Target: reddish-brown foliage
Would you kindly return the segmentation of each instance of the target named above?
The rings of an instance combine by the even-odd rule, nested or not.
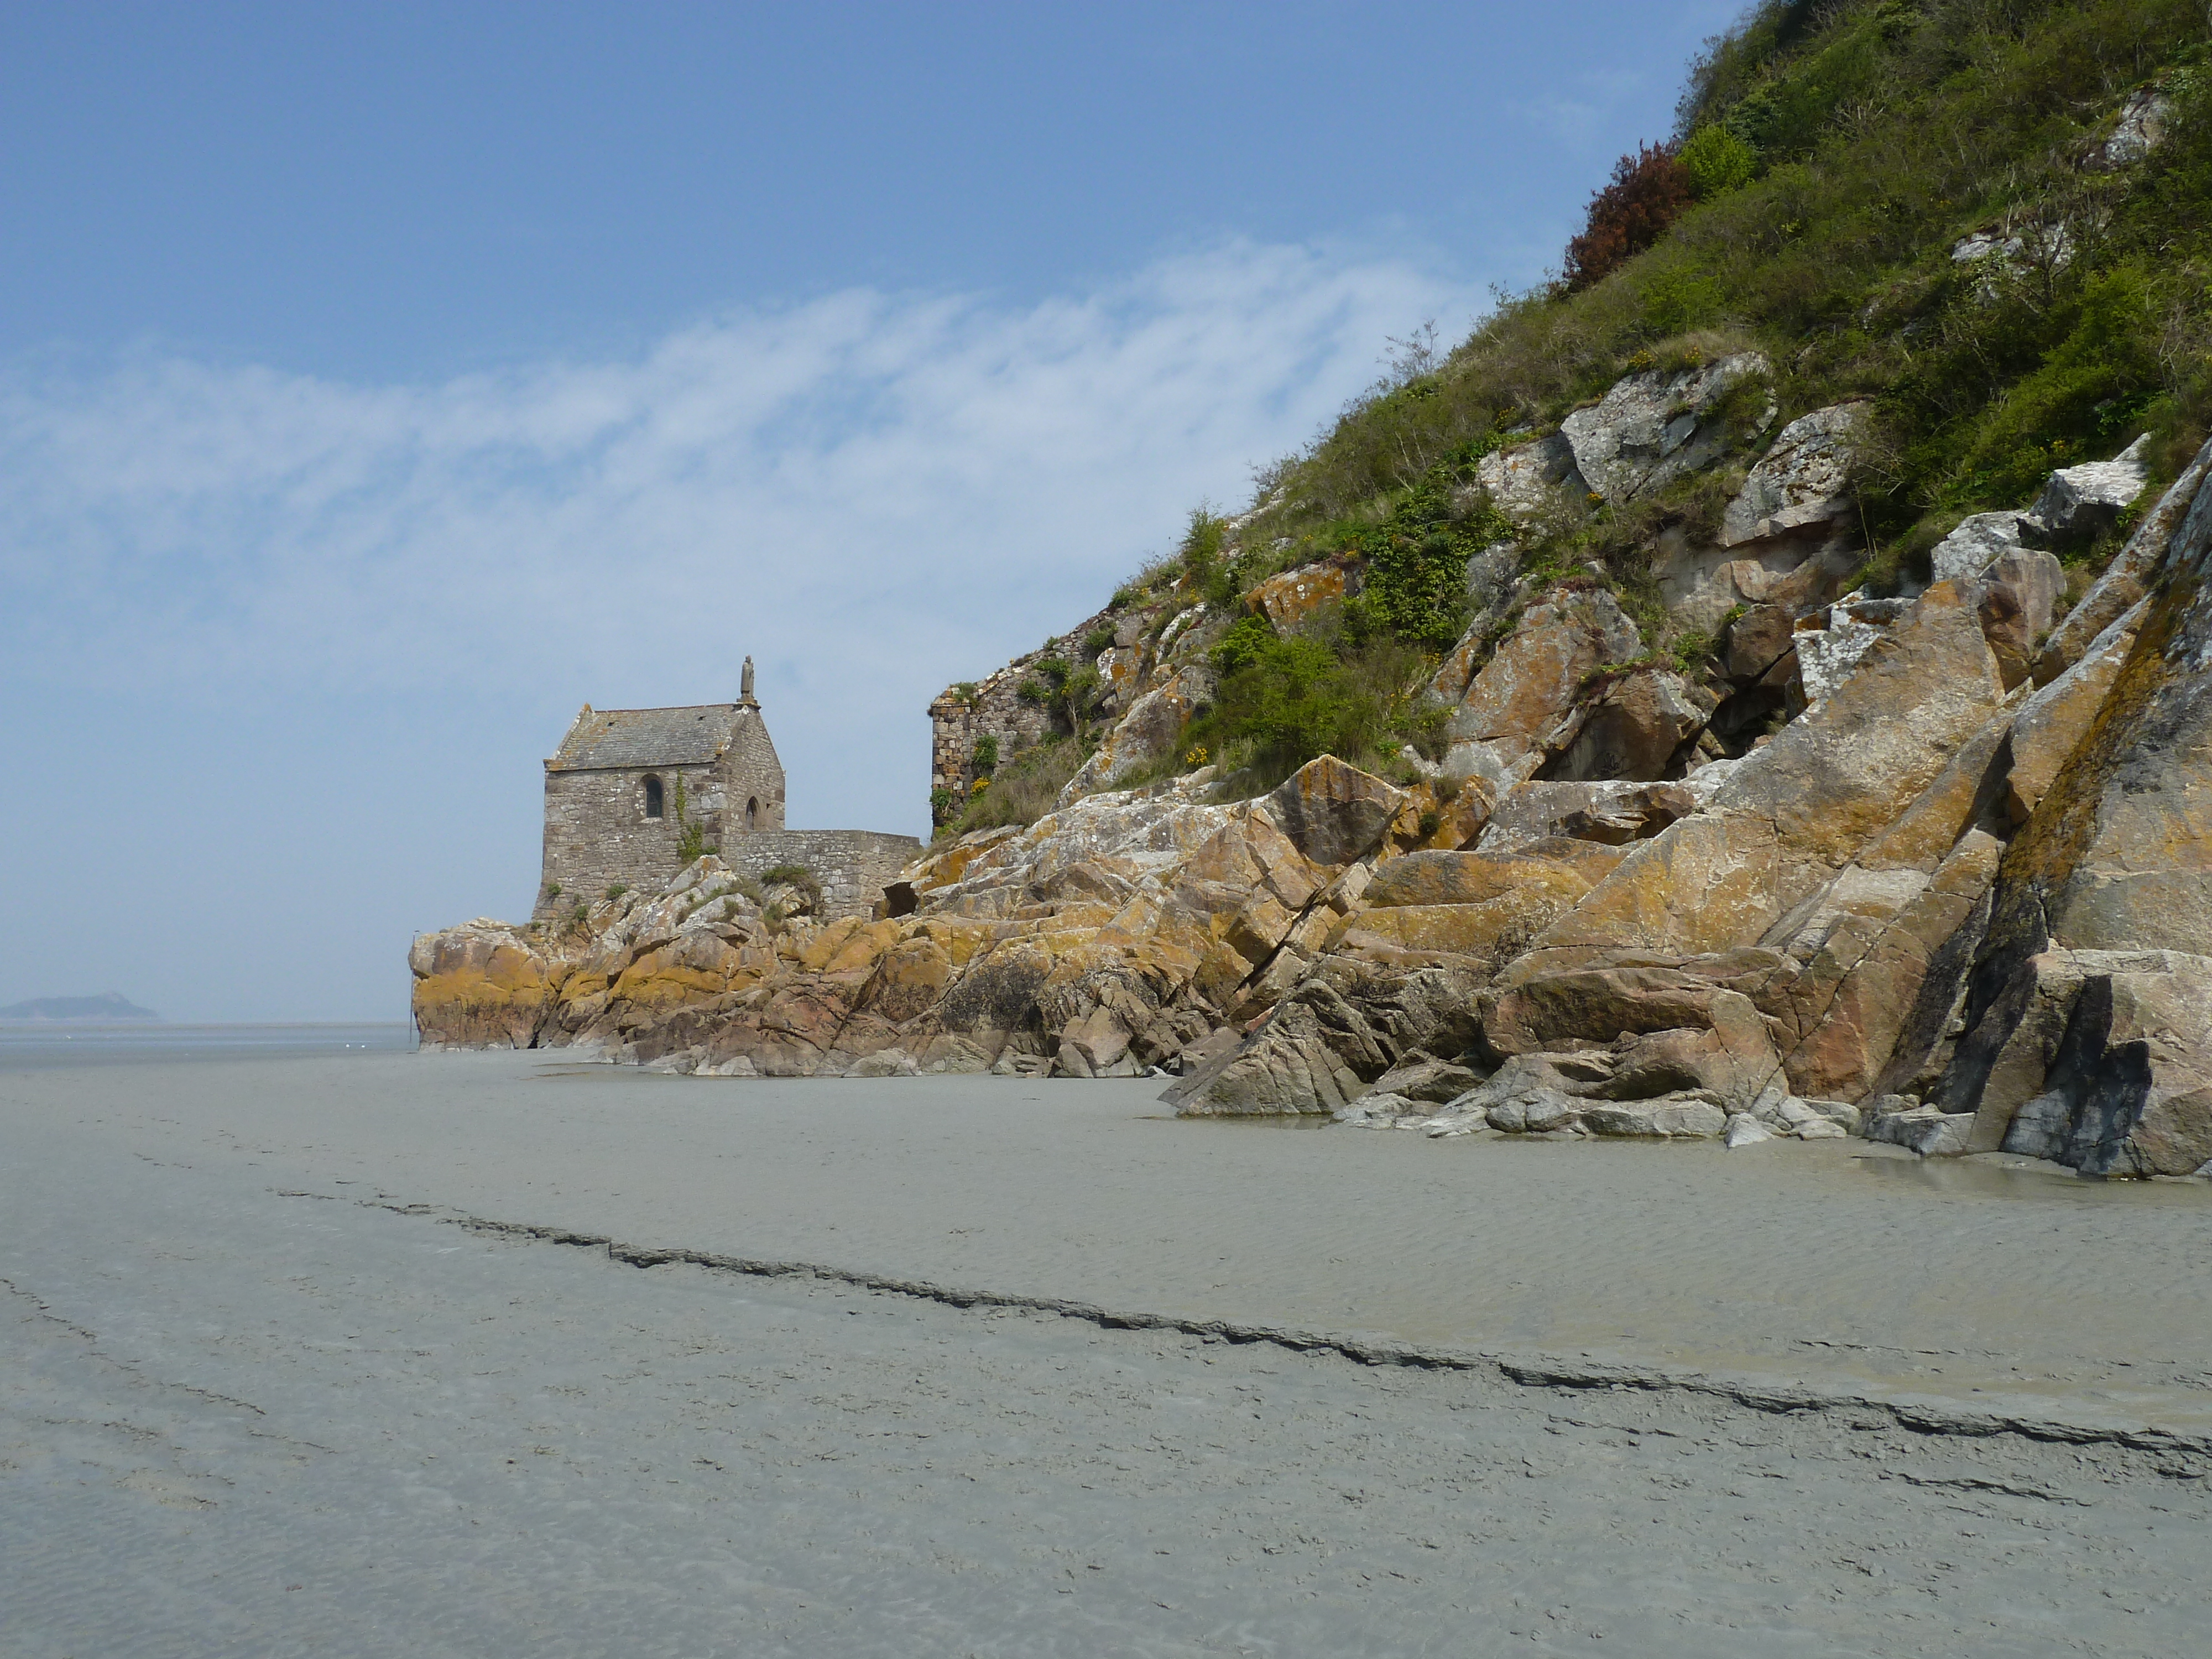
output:
[[[1586,230],[1570,242],[1566,253],[1565,283],[1571,291],[1592,286],[1628,259],[1655,244],[1675,217],[1694,200],[1692,179],[1668,147],[1654,143],[1619,159],[1609,184],[1592,197]]]

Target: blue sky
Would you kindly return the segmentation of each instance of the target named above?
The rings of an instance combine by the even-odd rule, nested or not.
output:
[[[1685,59],[1737,9],[1696,0],[1552,5],[6,6],[0,20],[0,686],[10,705],[0,1000],[116,988],[179,1019],[384,1018],[404,1014],[408,937],[473,914],[520,915],[537,880],[539,765],[581,702],[608,707],[724,699],[748,651],[789,773],[793,825],[925,829],[928,697],[1080,619],[1202,500],[1241,505],[1252,466],[1300,446],[1377,374],[1386,340],[1432,318],[1455,339],[1504,287],[1540,278],[1615,155],[1667,131]]]

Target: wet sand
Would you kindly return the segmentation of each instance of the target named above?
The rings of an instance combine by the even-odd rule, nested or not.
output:
[[[652,1077],[527,1056],[374,1056],[65,1068],[0,1078],[0,1645],[17,1652],[1069,1653],[1595,1651],[1723,1654],[2196,1652],[2212,1598],[2212,1457],[2194,1448],[2212,1378],[2211,1203],[2195,1188],[2118,1188],[1981,1167],[1872,1165],[1832,1145],[1760,1149],[1429,1143],[1409,1135],[1158,1121],[1149,1086],[957,1079],[784,1084]],[[633,1260],[684,1251],[1243,1329],[1265,1326],[1471,1363],[1445,1370],[868,1290],[847,1281],[623,1263],[500,1227],[619,1239]],[[1528,1386],[1513,1376],[1589,1376],[1618,1364],[1620,1387]],[[2013,1419],[2065,1437],[1926,1431]],[[1697,1372],[1711,1389],[1644,1386]]]

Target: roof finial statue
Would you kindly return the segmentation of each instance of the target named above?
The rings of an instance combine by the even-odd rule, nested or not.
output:
[[[741,686],[740,704],[745,706],[757,706],[755,692],[755,672],[751,658],[748,655],[744,660],[741,677]]]

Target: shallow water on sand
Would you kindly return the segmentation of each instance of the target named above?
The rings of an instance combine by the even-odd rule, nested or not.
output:
[[[174,1024],[163,1022],[116,1024],[26,1021],[0,1023],[0,1071],[90,1064],[355,1054],[411,1052],[417,1047],[411,1023],[346,1023]]]

